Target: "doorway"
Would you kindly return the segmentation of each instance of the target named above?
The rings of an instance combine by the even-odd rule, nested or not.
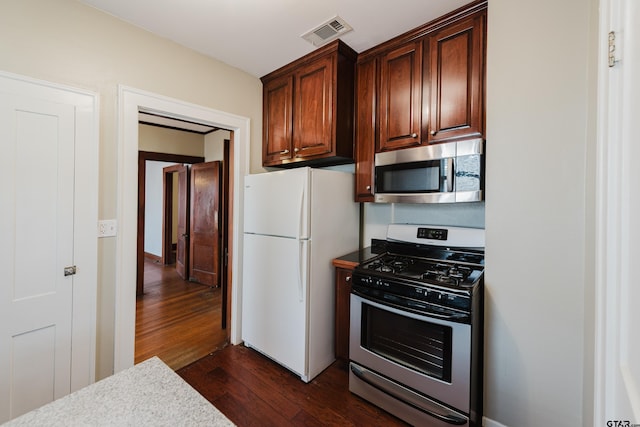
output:
[[[160,129],[165,126],[140,126],[140,137],[146,147],[154,148],[162,142],[171,142],[175,149],[184,150],[182,143],[195,142],[208,157],[219,160],[205,162],[205,157],[143,151],[139,151],[138,174],[138,255],[135,337],[135,364],[153,356],[158,356],[173,369],[178,369],[227,344],[229,340],[226,317],[227,309],[226,293],[227,285],[222,256],[227,246],[226,219],[229,214],[225,196],[229,185],[228,175],[221,172],[228,170],[230,140],[228,131],[213,128],[208,132],[189,132],[178,128],[180,121],[174,119],[172,129]],[[202,150],[204,146],[220,146],[215,149]],[[173,199],[182,200],[174,208]],[[175,235],[181,224],[180,239]],[[177,249],[177,260],[171,254]],[[174,209],[177,224],[172,220]],[[149,139],[156,141],[150,145]]]
[[[230,195],[229,237],[228,241],[233,243],[229,248],[228,270],[229,275],[229,312],[226,317],[230,321],[229,332],[231,345],[241,343],[240,319],[241,315],[241,274],[242,233],[243,227],[242,212],[244,177],[249,171],[250,119],[141,90],[120,85],[118,91],[119,107],[119,138],[118,205],[118,217],[119,233],[117,237],[115,338],[114,345],[114,372],[119,372],[134,365],[136,281],[137,205],[137,186],[130,184],[137,181],[138,149],[138,116],[140,111],[148,111],[160,113],[164,116],[190,120],[201,123],[222,127],[233,131],[230,152]]]
[[[177,164],[194,164],[204,162],[204,157],[143,151],[140,151],[138,155],[138,202],[137,225],[137,262],[136,285],[136,295],[141,296],[144,292],[144,270],[145,248],[146,213],[147,197],[147,191],[146,187],[148,162],[163,162]]]

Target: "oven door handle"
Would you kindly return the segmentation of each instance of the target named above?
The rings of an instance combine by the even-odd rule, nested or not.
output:
[[[463,425],[467,424],[468,420],[454,412],[443,406],[398,384],[392,383],[388,380],[365,368],[351,362],[350,365],[351,372],[358,378],[373,387],[429,415],[446,423],[454,425]]]
[[[451,312],[451,314],[442,314],[434,311],[425,306],[417,306],[417,303],[412,304],[408,303],[406,305],[400,304],[392,299],[382,299],[360,292],[356,289],[352,287],[352,293],[365,300],[375,301],[380,304],[393,306],[401,310],[409,310],[424,316],[429,316],[440,320],[464,323],[470,321],[470,316],[465,313],[461,313]]]

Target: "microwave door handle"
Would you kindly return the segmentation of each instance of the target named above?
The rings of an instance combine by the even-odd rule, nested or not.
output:
[[[453,181],[455,176],[454,169],[454,158],[447,158],[443,160],[443,167],[445,168],[444,185],[443,192],[447,192],[449,193],[453,191],[454,187],[454,183]]]

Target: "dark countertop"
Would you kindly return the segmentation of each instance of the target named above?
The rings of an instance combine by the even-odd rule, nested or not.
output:
[[[360,264],[370,259],[375,257],[381,253],[380,248],[373,249],[371,246],[366,248],[347,254],[338,258],[333,259],[332,263],[335,267],[348,269],[352,269],[356,267]]]

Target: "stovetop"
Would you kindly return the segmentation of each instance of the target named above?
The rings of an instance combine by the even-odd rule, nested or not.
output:
[[[483,267],[479,265],[463,263],[457,260],[478,260],[479,255],[471,254],[455,253],[454,262],[437,259],[426,259],[390,253],[386,253],[358,267],[361,274],[374,273],[382,273],[389,278],[394,276],[419,282],[462,287],[471,287],[479,280],[483,272]],[[442,258],[451,259],[451,254],[443,254]]]
[[[484,270],[484,230],[449,227],[441,227],[410,225],[390,225],[387,240],[375,242],[380,255],[357,266],[353,273],[352,292],[380,300],[401,302],[406,306],[423,305],[433,312],[435,307],[470,312],[476,294],[480,295]]]

